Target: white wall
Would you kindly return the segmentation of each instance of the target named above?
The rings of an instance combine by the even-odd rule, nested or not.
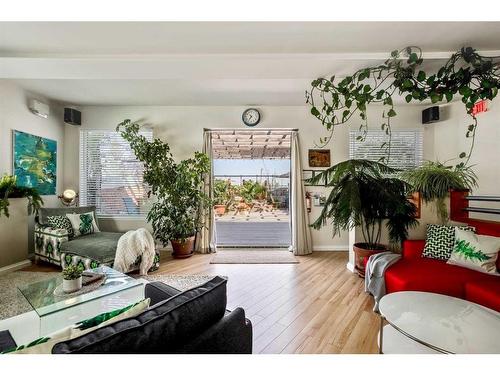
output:
[[[245,107],[178,107],[156,106],[121,107],[93,106],[91,107],[82,107],[82,129],[114,129],[119,122],[126,118],[153,126],[155,136],[168,141],[175,157],[184,159],[202,147],[203,128],[244,128],[240,118]],[[314,142],[326,134],[319,121],[310,114],[308,107],[291,107],[260,107],[263,119],[257,128],[298,128],[301,142],[303,168],[309,168],[307,162],[307,150],[314,147]],[[79,180],[78,155],[79,129],[75,127],[66,127],[65,146],[67,158],[64,167],[64,185],[78,190]],[[313,230],[313,240],[315,249],[348,249],[348,233],[332,238],[330,226],[318,231]],[[348,159],[348,127],[339,127],[334,141],[330,146],[333,164]],[[420,107],[403,106],[397,109],[398,115],[394,120],[394,127],[416,128],[420,126]],[[125,230],[145,224],[134,220],[101,219],[100,222],[104,229]],[[375,106],[368,110],[374,128],[378,128],[378,117],[381,113],[381,107]],[[313,207],[311,219],[317,217],[320,209]],[[309,191],[327,191],[320,187],[307,187]],[[426,148],[424,153],[431,155],[433,150]],[[427,142],[428,132],[424,131],[427,145],[433,142]],[[353,130],[359,126],[355,119]]]
[[[61,106],[51,102],[41,96],[27,92],[13,83],[7,80],[0,80],[0,174],[13,174],[12,163],[13,150],[12,147],[12,130],[18,130],[51,139],[57,141],[57,187],[56,192],[60,192],[63,185],[63,173],[64,153],[63,149],[64,135],[63,110]],[[46,103],[50,104],[50,116],[46,119],[36,116],[29,111],[28,106],[28,100],[34,98]],[[20,227],[16,236],[29,236],[30,250],[32,250],[32,245],[31,232],[33,220],[31,218],[29,222],[30,230],[28,234],[28,228]],[[42,197],[46,207],[57,206],[58,201],[55,195]],[[0,235],[0,251],[12,251],[5,248],[13,249],[12,244],[7,244],[3,239],[4,237]]]

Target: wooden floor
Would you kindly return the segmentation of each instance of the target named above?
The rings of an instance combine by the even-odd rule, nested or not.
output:
[[[377,353],[377,336],[379,325],[378,315],[372,312],[373,298],[364,293],[363,280],[346,269],[347,253],[341,252],[316,252],[309,256],[299,257],[300,264],[209,264],[212,254],[203,255],[199,254],[187,259],[174,260],[168,255],[163,256],[159,272],[182,275],[196,274],[223,275],[228,277],[228,309],[242,306],[253,325],[254,341],[254,353]],[[31,270],[49,270],[44,266],[31,266]]]
[[[300,264],[208,264],[212,255],[204,255],[198,254],[183,260],[164,259],[158,272],[174,274],[215,274],[228,276],[228,308],[243,307],[254,328],[254,353],[378,353],[377,336],[379,325],[379,316],[372,311],[373,299],[364,292],[363,280],[346,269],[347,252],[316,252],[309,256],[299,257]]]

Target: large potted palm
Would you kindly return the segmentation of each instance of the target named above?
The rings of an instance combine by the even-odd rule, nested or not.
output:
[[[364,276],[364,259],[375,253],[386,250],[386,246],[380,243],[382,229],[384,222],[388,230],[390,242],[401,242],[407,238],[409,228],[418,225],[415,218],[416,206],[406,198],[411,189],[407,183],[395,176],[396,170],[384,164],[367,160],[352,159],[336,164],[313,178],[309,181],[314,184],[326,180],[326,185],[332,189],[327,199],[320,215],[311,225],[314,229],[319,229],[328,223],[332,224],[333,235],[359,226],[363,237],[363,242],[355,243],[354,248],[356,263],[356,268],[360,276]]]
[[[170,241],[173,249],[172,255],[177,258],[183,258],[191,256],[194,251],[196,233],[205,225],[203,216],[199,213],[210,205],[210,199],[203,191],[204,177],[209,171],[210,166],[209,159],[205,153],[195,152],[193,157],[176,163],[171,153],[168,143],[156,139],[150,142],[139,133],[140,125],[129,120],[125,120],[117,126],[117,130],[129,143],[137,158],[144,163],[144,180],[150,189],[147,195],[152,195],[156,198],[147,216],[147,220],[152,224],[155,238],[166,247]]]

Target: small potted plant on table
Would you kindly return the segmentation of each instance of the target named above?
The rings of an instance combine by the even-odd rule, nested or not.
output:
[[[63,291],[66,293],[71,293],[80,290],[82,287],[82,275],[83,271],[76,265],[73,264],[68,266],[62,271],[63,277]]]

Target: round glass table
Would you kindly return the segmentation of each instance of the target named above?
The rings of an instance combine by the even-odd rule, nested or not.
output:
[[[483,354],[500,353],[500,313],[468,301],[444,295],[424,292],[407,291],[393,293],[386,295],[380,300],[379,309],[381,316],[381,323],[379,335],[379,343],[380,353],[390,353],[407,354],[414,353]]]

